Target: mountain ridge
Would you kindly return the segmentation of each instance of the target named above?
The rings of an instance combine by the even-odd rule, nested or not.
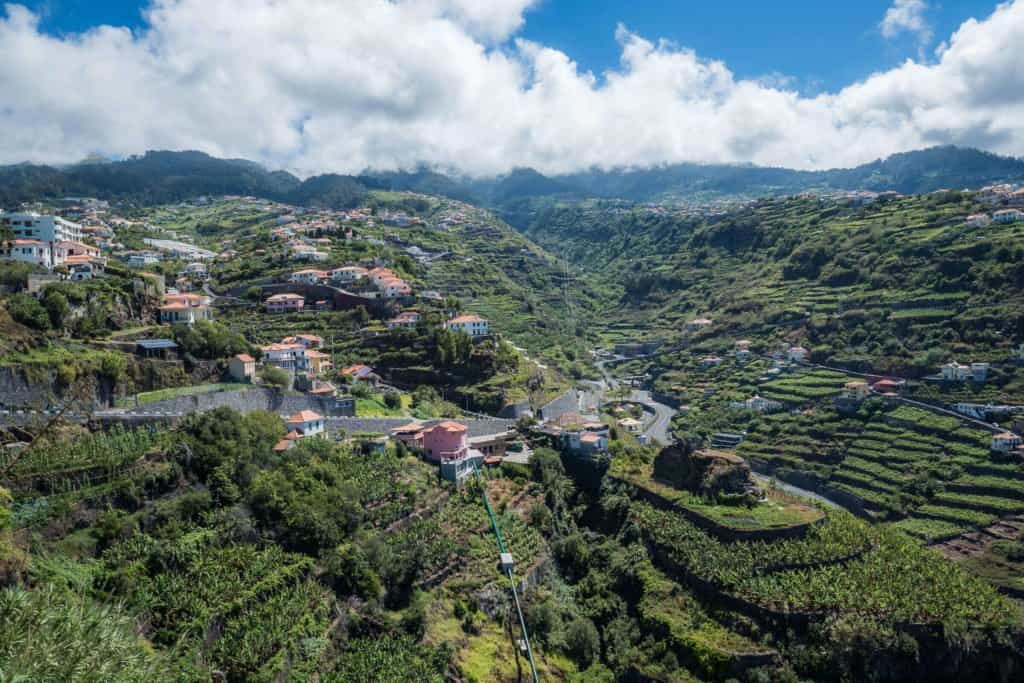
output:
[[[906,194],[919,194],[941,189],[959,189],[1004,181],[1024,181],[1024,160],[969,148],[946,146],[899,153],[852,168],[811,171],[749,165],[681,163],[638,169],[589,170],[551,177],[529,168],[518,168],[498,176],[477,179],[450,175],[422,166],[410,171],[367,171],[358,175],[326,173],[302,179],[285,170],[271,170],[246,159],[220,159],[199,151],[151,151],[119,161],[88,159],[65,168],[28,163],[0,166],[0,204],[9,205],[42,197],[85,195],[106,199],[128,199],[147,203],[177,201],[203,195],[240,194],[333,208],[353,207],[371,190],[411,191],[437,195],[512,212],[522,211],[521,203],[546,198],[582,199],[595,198],[637,201],[691,201],[732,196],[746,197],[794,194],[814,190],[893,190]]]

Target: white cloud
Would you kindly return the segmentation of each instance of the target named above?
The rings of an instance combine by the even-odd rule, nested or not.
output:
[[[883,36],[888,39],[894,38],[904,32],[916,35],[921,43],[928,43],[931,38],[932,30],[924,15],[929,5],[923,0],[894,0],[893,5],[887,9],[885,16],[879,26]]]
[[[564,52],[514,37],[531,0],[156,0],[142,32],[106,27],[62,39],[40,33],[37,17],[21,6],[8,4],[0,19],[0,162],[31,160],[53,163],[77,160],[94,151],[125,155],[148,149],[200,149],[216,155],[250,158],[303,173],[411,167],[421,162],[483,175],[529,165],[549,174],[594,166],[637,166],[684,161],[742,162],[808,168],[853,165],[895,152],[941,143],[973,145],[1019,156],[1024,149],[1024,26],[1024,0],[1001,5],[989,19],[965,21],[930,65],[912,60],[835,92],[808,97],[794,90],[781,74],[755,80],[738,79],[726,65],[669,42],[648,40],[621,26],[615,35],[621,47],[621,65],[599,77],[582,70]]]

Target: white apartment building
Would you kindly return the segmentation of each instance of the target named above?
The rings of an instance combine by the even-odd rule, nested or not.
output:
[[[80,242],[82,238],[82,229],[80,225],[52,215],[41,215],[37,213],[0,213],[0,226],[9,228],[15,239],[31,239],[46,242],[60,242],[65,241]]]

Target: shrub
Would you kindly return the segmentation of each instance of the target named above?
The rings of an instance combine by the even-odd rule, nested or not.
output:
[[[7,302],[7,309],[12,318],[16,321],[31,328],[42,331],[50,330],[50,317],[46,309],[33,297],[27,294],[19,293],[10,297]]]

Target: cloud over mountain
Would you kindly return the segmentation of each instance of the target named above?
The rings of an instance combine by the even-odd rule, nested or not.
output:
[[[724,64],[677,45],[640,36],[621,26],[615,36],[622,50],[619,68],[599,76],[580,70],[568,54],[515,36],[534,0],[190,0],[157,0],[147,12],[144,31],[107,27],[60,38],[41,33],[36,16],[20,5],[7,5],[0,17],[0,115],[0,162],[76,160],[95,150],[124,155],[151,148],[198,149],[221,156],[241,156],[304,172],[405,168],[424,162],[484,175],[527,165],[551,174],[595,166],[637,166],[680,161],[740,162],[808,168],[852,165],[899,151],[947,142],[1024,155],[1024,0],[1002,4],[988,19],[966,21],[945,43],[933,64],[911,60],[835,92],[809,97],[785,87],[785,79],[740,80]]]

